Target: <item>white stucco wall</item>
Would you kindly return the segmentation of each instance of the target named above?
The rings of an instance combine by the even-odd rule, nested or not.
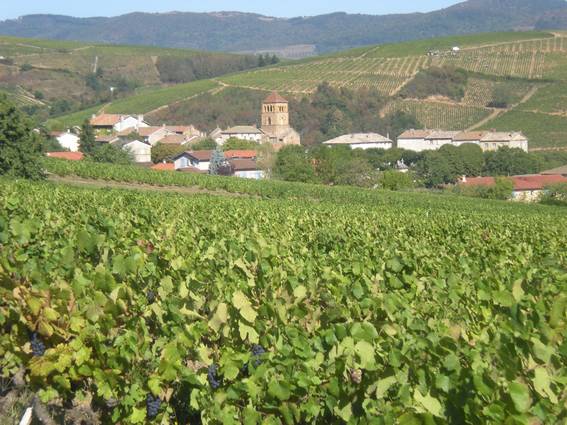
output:
[[[80,137],[72,133],[65,133],[58,137],[57,138],[58,143],[60,144],[62,148],[67,149],[72,152],[78,152],[79,148],[79,143]]]

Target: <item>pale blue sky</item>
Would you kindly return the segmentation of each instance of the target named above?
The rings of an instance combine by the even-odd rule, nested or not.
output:
[[[442,8],[459,2],[459,0],[198,0],[154,0],[150,1],[138,0],[97,0],[93,1],[75,0],[0,0],[0,19],[9,19],[28,14],[42,13],[59,14],[75,16],[112,16],[137,11],[154,12],[175,11],[192,11],[196,12],[230,10],[235,11],[253,12],[275,16],[285,17],[315,15],[337,11],[344,11],[352,13],[384,14],[391,13],[423,12]]]

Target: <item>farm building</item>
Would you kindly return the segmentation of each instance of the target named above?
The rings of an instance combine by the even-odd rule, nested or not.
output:
[[[502,147],[518,148],[528,152],[528,139],[520,132],[471,131],[467,132],[431,130],[408,130],[399,136],[397,142],[398,147],[404,149],[419,152],[430,150],[436,150],[445,145],[450,145],[459,146],[465,144],[474,144],[480,146],[483,151],[495,151]]]
[[[387,150],[393,148],[393,141],[388,138],[376,133],[355,133],[351,134],[347,134],[322,143],[328,146],[350,146],[351,149],[361,149],[365,150],[370,149],[382,149]]]
[[[560,175],[523,175],[521,176],[514,176],[510,177],[513,183],[512,199],[516,201],[527,202],[537,202],[545,192],[546,188],[548,186],[560,183],[567,183],[567,178]],[[466,178],[459,184],[466,186],[491,186],[495,185],[496,181],[494,177],[476,177],[472,178]]]

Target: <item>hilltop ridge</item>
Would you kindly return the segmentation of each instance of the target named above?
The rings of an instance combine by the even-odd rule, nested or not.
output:
[[[334,13],[317,16],[283,19],[251,13],[233,12],[192,13],[188,12],[158,13],[143,13],[137,12],[115,17],[78,18],[56,15],[29,15],[17,19],[0,22],[0,34],[29,37],[109,43],[146,45],[167,47],[194,48],[202,50],[241,52],[273,51],[285,55],[301,55],[333,52],[368,45],[470,33],[551,28],[567,28],[567,4],[562,0],[469,0],[444,9],[427,13],[396,14],[379,16],[358,14]],[[312,48],[307,51],[294,52],[289,46],[308,45]]]

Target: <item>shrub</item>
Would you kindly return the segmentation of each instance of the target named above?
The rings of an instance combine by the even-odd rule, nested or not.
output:
[[[561,184],[552,185],[545,188],[546,190],[540,202],[544,204],[552,205],[556,205],[567,206],[567,183],[559,183]]]

